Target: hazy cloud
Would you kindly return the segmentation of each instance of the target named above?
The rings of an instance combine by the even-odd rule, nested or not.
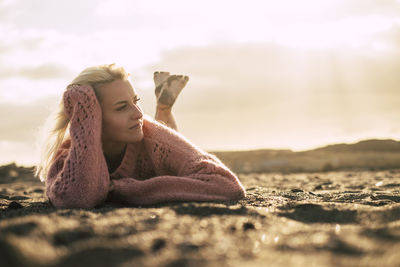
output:
[[[6,41],[2,41],[0,45],[0,57],[4,57],[5,54],[14,52],[20,50],[20,49],[28,51],[32,51],[36,49],[40,48],[40,44],[44,41],[42,37],[27,38],[23,38],[22,33],[18,33],[21,34],[16,38],[12,38]],[[8,35],[12,37],[19,34],[16,32],[12,33],[9,31],[5,31],[4,28],[2,32],[0,28],[0,33],[2,33],[2,35]]]
[[[279,144],[290,143],[296,140],[326,136],[328,141],[333,136],[355,135],[363,136],[384,134],[393,129],[393,125],[399,124],[400,102],[398,87],[400,80],[398,73],[400,66],[400,54],[393,52],[386,52],[378,57],[369,56],[377,51],[355,49],[321,50],[303,51],[275,46],[270,44],[246,45],[223,44],[205,47],[184,47],[166,52],[158,64],[149,66],[149,70],[162,70],[187,74],[192,78],[175,106],[176,113],[185,134],[201,143],[204,136],[199,129],[212,129],[233,142],[236,138],[240,144],[241,136],[252,138],[265,146],[275,147]],[[217,145],[218,141],[207,140]],[[303,140],[298,143],[307,143]]]
[[[358,15],[365,16],[371,15],[388,16],[392,16],[396,17],[400,16],[400,2],[396,0],[350,0],[352,1],[343,0],[341,4],[338,8],[337,13],[340,14],[350,16]]]
[[[19,11],[16,9],[15,8],[19,1],[17,0],[0,0],[0,21],[4,23],[12,19],[17,15]]]
[[[0,141],[20,142],[23,141],[35,142],[36,134],[39,128],[45,121],[51,112],[51,108],[55,108],[58,97],[51,97],[49,98],[44,98],[34,102],[22,105],[17,103],[2,103],[0,106],[0,114],[2,114],[2,120],[0,126]]]
[[[38,79],[54,79],[70,77],[73,73],[71,70],[65,67],[60,64],[50,63],[45,63],[38,66],[30,67],[25,67],[17,68],[9,66],[4,66],[0,68],[0,78],[5,78],[12,77],[21,76],[25,78],[37,80]]]
[[[225,98],[224,103],[234,103],[245,100],[251,103],[262,101],[257,96],[261,95],[270,98],[285,96],[301,96],[305,91],[322,92],[326,94],[332,93],[338,90],[347,90],[351,93],[356,92],[393,93],[397,92],[397,87],[400,82],[400,78],[397,74],[399,67],[400,54],[395,52],[384,52],[378,57],[371,57],[369,53],[376,53],[372,48],[364,50],[356,49],[322,49],[305,51],[287,48],[269,44],[253,44],[244,45],[223,44],[204,47],[184,47],[164,53],[160,63],[149,66],[148,71],[158,69],[186,73],[192,75],[192,81],[201,93],[198,97],[202,97],[206,103],[214,101],[208,93]],[[353,88],[350,79],[359,82],[364,79],[366,84],[359,84],[359,88]]]

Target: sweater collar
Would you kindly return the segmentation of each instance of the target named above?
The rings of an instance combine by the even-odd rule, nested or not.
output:
[[[110,177],[119,179],[120,178],[129,176],[129,169],[132,168],[133,163],[135,162],[138,156],[140,150],[143,144],[143,139],[142,141],[135,143],[128,143],[122,160],[120,164],[116,169],[115,171],[110,174]]]

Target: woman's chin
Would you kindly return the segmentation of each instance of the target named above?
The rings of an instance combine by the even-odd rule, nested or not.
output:
[[[137,133],[131,135],[129,139],[129,142],[132,143],[138,142],[142,141],[144,136],[143,131],[138,132],[140,131],[137,132]]]

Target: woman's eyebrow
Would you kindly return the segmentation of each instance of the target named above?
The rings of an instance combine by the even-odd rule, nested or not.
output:
[[[114,105],[125,104],[129,102],[126,100],[120,100],[122,101],[117,101],[119,102],[114,103]],[[134,95],[133,98],[134,99],[140,98],[139,97],[138,95]]]

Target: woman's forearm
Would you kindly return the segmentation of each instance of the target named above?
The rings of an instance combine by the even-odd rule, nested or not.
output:
[[[218,201],[237,200],[242,198],[246,195],[242,186],[234,181],[218,175],[198,175],[195,177],[161,176],[142,181],[131,178],[127,178],[114,180],[114,189],[111,195],[111,199],[120,202],[127,203],[133,205],[150,205],[164,202],[183,201]]]
[[[101,148],[101,110],[98,105],[97,100],[91,88],[79,88],[67,92],[64,97],[66,109],[70,116],[70,144],[55,161],[52,166],[47,177],[46,190],[47,195],[54,206],[58,207],[79,208],[89,208],[97,205],[104,201],[107,196],[109,184],[109,177],[106,163]]]

